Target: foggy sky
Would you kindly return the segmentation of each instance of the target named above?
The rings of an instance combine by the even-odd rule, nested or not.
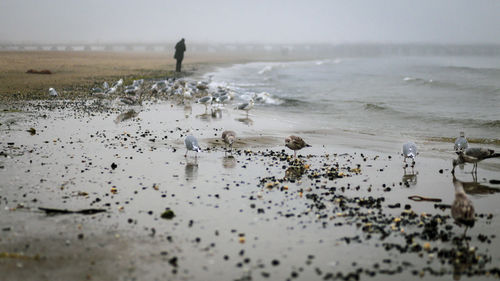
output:
[[[230,43],[363,43],[489,43],[500,44],[500,1],[492,0],[428,0],[408,1],[404,0],[368,1],[346,0],[341,1],[323,0],[294,1],[288,0],[148,0],[141,1],[119,0],[0,0],[0,41],[20,42],[170,42],[185,36],[187,41],[209,43],[219,42]]]

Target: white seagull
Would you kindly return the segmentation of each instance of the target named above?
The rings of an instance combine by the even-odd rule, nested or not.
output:
[[[468,148],[469,145],[467,140],[464,135],[464,131],[460,132],[459,138],[458,136],[456,139],[454,145],[454,149],[456,152],[458,154]]]
[[[415,158],[418,153],[416,144],[410,141],[403,144],[402,150],[404,158],[404,162],[406,163],[406,159],[409,158],[413,159],[412,160],[412,163],[414,166],[415,162]]]
[[[200,147],[199,147],[197,139],[194,136],[190,135],[185,138],[186,152],[184,156],[187,157],[187,154],[189,150],[193,151],[197,152],[197,153],[201,151]],[[197,157],[197,154],[196,155]]]
[[[468,148],[461,152],[460,151],[458,158],[453,160],[452,164],[453,164],[452,174],[454,174],[455,166],[466,163],[470,163],[474,164],[472,171],[472,173],[477,174],[477,163],[485,159],[500,157],[500,153],[495,153],[495,151],[491,149],[481,148]]]
[[[57,91],[53,88],[49,88],[49,95],[52,97],[57,97],[58,95]]]
[[[211,97],[213,96],[207,95],[209,96],[205,96],[199,99],[198,100],[197,102],[205,105],[206,111],[208,106],[210,104],[211,104],[213,98]]]
[[[251,98],[248,102],[242,103],[237,106],[238,111],[239,110],[243,110],[246,111],[246,114],[248,118],[248,112],[253,108],[254,104],[253,98],[252,100]]]

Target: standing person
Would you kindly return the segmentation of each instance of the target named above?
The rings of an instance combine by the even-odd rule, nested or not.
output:
[[[175,46],[175,53],[174,57],[177,61],[176,66],[176,72],[180,72],[181,70],[181,66],[184,55],[184,53],[186,50],[185,41],[183,37]]]

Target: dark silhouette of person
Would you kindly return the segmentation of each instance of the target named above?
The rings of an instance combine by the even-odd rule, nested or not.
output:
[[[175,46],[175,52],[174,57],[177,61],[176,66],[176,72],[181,72],[181,67],[182,61],[184,57],[184,52],[186,51],[185,40],[183,37]]]

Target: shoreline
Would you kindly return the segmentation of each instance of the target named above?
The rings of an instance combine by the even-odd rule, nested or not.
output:
[[[496,261],[500,259],[497,233],[500,228],[498,201],[500,186],[489,181],[498,178],[498,172],[480,164],[477,182],[472,182],[469,165],[456,173],[476,209],[476,225],[467,231],[468,240],[462,237],[464,228],[453,223],[449,208],[436,206],[434,202],[417,202],[407,199],[411,195],[439,198],[442,205],[451,205],[455,197],[449,159],[434,156],[432,148],[418,156],[415,168],[404,169],[399,145],[393,149],[382,138],[380,151],[362,144],[375,138],[359,139],[352,134],[332,131],[312,132],[294,125],[284,126],[281,117],[259,109],[252,110],[249,117],[229,106],[215,114],[196,103],[184,104],[178,99],[166,100],[153,98],[140,105],[128,106],[105,101],[104,106],[96,100],[85,102],[77,100],[38,101],[12,112],[1,112],[14,120],[0,127],[1,166],[0,203],[0,270],[8,280],[124,280],[129,279],[208,280],[260,279],[281,280],[294,278],[312,280],[339,279],[370,279],[447,280],[454,274],[468,280],[500,275]],[[299,160],[293,160],[293,152],[284,146],[284,136],[297,133],[313,146],[299,151]],[[39,207],[73,210],[104,209],[104,213],[85,215],[77,214],[47,215]],[[193,151],[185,158],[184,137],[188,134],[196,135],[203,150],[195,157]],[[225,152],[220,136],[227,129],[235,130],[237,137],[233,153]],[[137,113],[134,117],[118,122],[117,116],[132,109]],[[163,217],[165,210],[172,210],[174,217]]]

